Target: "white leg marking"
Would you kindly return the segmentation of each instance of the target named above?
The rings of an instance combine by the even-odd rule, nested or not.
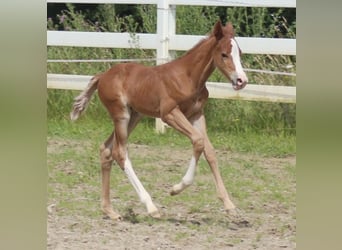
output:
[[[196,167],[196,161],[194,155],[191,159],[188,170],[187,171],[185,175],[182,180],[182,183],[186,186],[188,186],[192,184],[194,180],[195,173]]]
[[[195,157],[196,156],[192,156],[188,169],[185,175],[182,180],[183,183],[187,186],[191,185],[193,183],[195,175],[197,163]],[[201,123],[199,119],[198,119],[193,122],[193,126],[201,133]]]
[[[185,175],[182,179],[182,181],[178,184],[174,185],[171,191],[171,195],[174,195],[179,193],[189,186],[193,183],[196,169],[196,160],[194,156],[191,159],[188,169]]]
[[[153,203],[151,197],[148,192],[147,192],[138,178],[134,171],[130,160],[126,154],[125,166],[124,171],[128,178],[130,182],[133,186],[137,193],[139,197],[141,202],[145,204],[149,213],[153,213],[157,211],[158,211],[154,204]]]

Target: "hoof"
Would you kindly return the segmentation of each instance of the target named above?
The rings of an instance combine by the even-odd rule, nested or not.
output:
[[[243,212],[239,209],[236,208],[232,209],[226,210],[227,216],[230,221],[240,227],[250,227],[251,225],[245,214],[243,214]]]
[[[172,189],[170,192],[170,195],[173,196],[179,194],[179,192],[177,192]]]
[[[180,184],[177,184],[173,186],[170,192],[170,195],[173,196],[178,194],[183,191],[185,187],[184,186],[181,182]]]
[[[157,219],[161,218],[161,215],[157,209],[156,211],[154,211],[150,213],[149,212],[149,216],[151,216],[153,218]]]
[[[113,211],[103,211],[105,215],[104,218],[105,219],[110,219],[116,221],[121,221],[123,219],[121,215],[117,213],[116,213]]]

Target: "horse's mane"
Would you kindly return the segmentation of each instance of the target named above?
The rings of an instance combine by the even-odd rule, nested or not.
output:
[[[190,54],[199,47],[210,38],[210,35],[200,40],[196,45],[186,52],[183,56]]]
[[[187,56],[191,54],[201,46],[212,37],[212,33],[209,33],[207,36],[202,39],[189,50],[185,52],[185,53],[180,56],[169,62],[167,63],[172,63],[182,59]]]

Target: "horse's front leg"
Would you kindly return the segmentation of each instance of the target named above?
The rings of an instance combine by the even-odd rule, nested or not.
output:
[[[236,207],[231,200],[226,189],[218,167],[216,155],[215,151],[208,137],[206,129],[206,123],[204,115],[200,113],[193,121],[194,127],[201,131],[204,139],[204,154],[207,161],[210,167],[212,173],[214,177],[218,198],[222,201],[224,205],[224,209],[226,210],[228,214],[233,216],[237,216]]]
[[[186,173],[182,179],[181,182],[173,186],[170,193],[172,195],[178,194],[193,183],[197,165],[198,160],[200,156],[203,151],[204,146],[203,142],[203,138],[200,131],[194,127],[190,122],[179,109],[180,108],[176,108],[170,112],[170,113],[163,117],[163,120],[172,127],[188,137],[191,141],[193,145],[193,155],[190,161],[190,163]]]
[[[176,195],[183,191],[183,190],[189,186],[193,183],[197,166],[197,161],[195,157],[196,156],[193,156],[190,161],[190,163],[186,173],[182,179],[180,183],[174,185],[171,190],[170,193],[172,195]]]

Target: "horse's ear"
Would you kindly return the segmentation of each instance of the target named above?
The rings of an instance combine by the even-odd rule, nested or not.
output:
[[[225,28],[228,33],[233,35],[234,37],[235,34],[233,26],[231,22],[227,22]]]
[[[226,25],[227,28],[229,29],[233,29],[233,26],[231,22],[227,22]]]
[[[216,38],[218,40],[220,40],[223,36],[222,24],[220,20],[218,21],[217,21],[214,27],[213,34]]]

